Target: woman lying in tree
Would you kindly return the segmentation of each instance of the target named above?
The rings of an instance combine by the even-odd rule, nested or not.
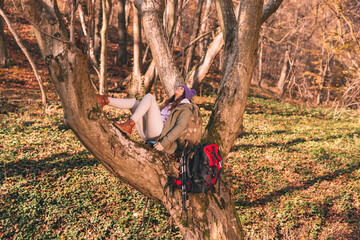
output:
[[[193,109],[193,106],[190,101],[192,97],[196,94],[196,90],[190,89],[186,85],[181,85],[177,87],[173,96],[165,101],[159,108],[155,98],[152,94],[146,94],[143,98],[140,103],[135,98],[129,99],[111,98],[104,95],[96,95],[97,98],[101,107],[108,105],[120,109],[130,109],[132,116],[123,123],[115,122],[114,125],[120,130],[128,135],[132,134],[132,128],[136,126],[139,136],[146,141],[156,141],[154,147],[159,151],[163,151],[170,154],[174,153],[177,147],[176,141],[188,125],[190,120]]]

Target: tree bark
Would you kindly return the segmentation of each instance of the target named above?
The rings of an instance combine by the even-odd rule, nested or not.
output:
[[[263,42],[261,38],[259,41],[260,49],[259,48],[258,66],[258,87],[260,87],[261,89],[262,77],[262,65],[263,49]]]
[[[116,65],[120,65],[128,63],[127,62],[127,30],[125,16],[125,6],[126,0],[118,0],[117,5],[117,10],[118,30],[118,34],[119,40],[117,48],[116,57],[115,61]]]
[[[207,21],[211,10],[211,5],[212,1],[210,0],[206,0],[204,8],[204,16],[200,29],[200,35],[203,34],[208,31],[209,27],[209,21]],[[205,52],[205,50],[207,47],[209,43],[209,38],[207,37],[204,39],[203,39],[199,45],[198,50],[198,56],[202,56]]]
[[[5,68],[9,66],[10,60],[9,54],[6,47],[6,43],[5,39],[4,28],[2,19],[0,19],[0,67]],[[0,9],[3,9],[4,4],[3,0],[0,0]]]

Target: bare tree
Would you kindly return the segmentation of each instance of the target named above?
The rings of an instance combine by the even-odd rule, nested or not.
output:
[[[289,66],[289,52],[290,51],[286,50],[284,56],[284,58],[281,72],[280,77],[277,84],[278,93],[278,97],[280,97],[282,96],[284,91],[284,87],[287,77]]]
[[[199,89],[199,86],[209,70],[212,63],[217,55],[224,46],[224,41],[221,39],[224,37],[222,32],[217,35],[209,46],[205,54],[197,65],[191,70],[187,80],[187,85],[196,89]],[[261,22],[264,23],[279,7],[284,0],[271,0],[265,5],[262,13]]]

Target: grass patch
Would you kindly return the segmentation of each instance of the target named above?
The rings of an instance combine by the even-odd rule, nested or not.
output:
[[[238,137],[227,160],[225,169],[231,181],[236,206],[245,231],[247,239],[360,239],[360,161],[360,122],[358,118],[345,115],[336,119],[323,109],[310,109],[250,96],[246,110],[245,119],[246,132]],[[53,105],[47,109],[46,113],[34,103],[17,107],[15,111],[0,115],[0,135],[1,141],[0,166],[0,237],[6,239],[85,239],[133,239],[137,236],[146,199],[143,195],[111,176],[88,152],[77,140],[71,131],[62,126],[62,108],[54,101]],[[144,226],[139,233],[139,239],[153,239],[168,220],[169,216],[165,209],[157,203],[151,202],[145,217]],[[214,98],[197,98],[205,120],[209,118]],[[183,239],[176,227],[168,228],[160,239]],[[119,113],[111,112],[114,118],[119,117]]]

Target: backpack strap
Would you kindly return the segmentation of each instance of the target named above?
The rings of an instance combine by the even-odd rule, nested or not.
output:
[[[203,145],[199,145],[194,148],[194,156],[193,160],[194,158],[193,165],[193,178],[196,182],[199,178],[199,176],[198,172],[200,157],[202,146]]]

